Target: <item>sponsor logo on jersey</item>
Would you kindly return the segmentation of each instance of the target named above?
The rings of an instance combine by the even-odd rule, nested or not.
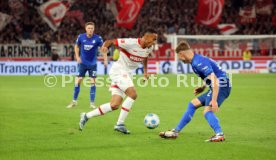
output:
[[[121,51],[132,61],[137,62],[141,62],[147,57],[142,57],[134,55],[130,53],[126,50],[122,48],[121,47]]]
[[[136,62],[142,62],[144,59],[145,58],[141,58],[136,56],[131,55],[130,54],[129,59]]]
[[[92,46],[94,45],[84,45],[84,50],[89,50],[94,47]]]

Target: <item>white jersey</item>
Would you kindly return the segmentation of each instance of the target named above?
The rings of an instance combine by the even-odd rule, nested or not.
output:
[[[114,62],[110,70],[110,74],[118,73],[122,72],[126,72],[130,73],[134,70],[138,68],[139,64],[143,62],[149,55],[153,50],[153,47],[143,49],[140,44],[140,38],[125,38],[121,39],[117,39],[116,42],[116,46],[119,47],[120,51],[120,56],[118,60],[119,61]]]

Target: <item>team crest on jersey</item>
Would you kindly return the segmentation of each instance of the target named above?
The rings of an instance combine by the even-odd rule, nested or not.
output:
[[[121,43],[125,43],[125,40],[121,40]]]
[[[94,45],[84,45],[84,50],[89,50],[94,47],[92,46]]]
[[[206,66],[202,68],[203,71],[208,69],[208,66]]]
[[[97,41],[93,40],[92,43],[95,43]]]

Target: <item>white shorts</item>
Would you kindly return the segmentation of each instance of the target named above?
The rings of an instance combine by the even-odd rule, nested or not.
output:
[[[133,87],[134,87],[134,85],[132,79],[132,75],[130,73],[126,72],[122,72],[118,73],[111,73],[110,76],[111,81],[112,81],[110,89],[109,89],[112,93],[113,96],[115,94],[121,96],[123,99],[125,96],[125,92],[128,88]]]

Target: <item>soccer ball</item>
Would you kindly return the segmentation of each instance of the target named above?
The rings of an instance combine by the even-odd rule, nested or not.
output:
[[[46,62],[44,63],[42,63],[40,67],[40,72],[42,75],[46,75],[51,74],[51,64]]]
[[[144,123],[147,128],[152,129],[157,128],[160,122],[160,120],[158,116],[159,115],[157,115],[153,113],[150,113],[146,115],[144,119]]]

